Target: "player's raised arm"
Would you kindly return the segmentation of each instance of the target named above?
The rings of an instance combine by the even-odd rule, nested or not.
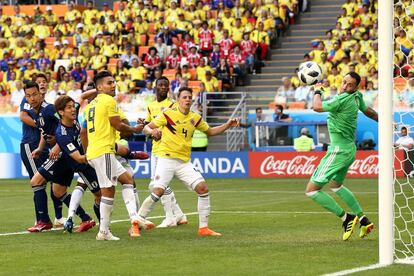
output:
[[[30,115],[25,111],[20,111],[20,116],[19,114],[20,121],[27,125],[31,127],[36,127],[36,124],[32,117],[30,117]]]
[[[316,112],[324,112],[323,105],[322,107],[321,91],[319,90],[315,90],[313,98],[313,110]]]
[[[136,133],[141,132],[144,126],[143,124],[137,124],[136,126],[132,127],[126,124],[121,120],[120,116],[111,116],[113,117],[109,117],[110,124],[118,131],[125,134],[126,133]]]
[[[228,129],[232,127],[238,127],[240,124],[239,118],[233,118],[231,119],[230,119],[225,123],[219,126],[213,127],[214,128],[209,128],[205,133],[209,136],[213,136],[218,135],[222,133]]]
[[[378,116],[377,112],[373,109],[369,107],[368,106],[364,113],[366,116],[377,122],[378,122]]]

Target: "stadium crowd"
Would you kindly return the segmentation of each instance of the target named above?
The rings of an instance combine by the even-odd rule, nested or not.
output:
[[[73,4],[68,4],[68,10],[64,16],[56,16],[52,6],[47,6],[45,14],[36,6],[33,17],[22,13],[19,6],[14,6],[14,15],[6,16],[0,6],[0,66],[1,92],[0,112],[16,112],[23,95],[23,83],[29,81],[35,73],[42,72],[47,75],[50,85],[46,98],[49,102],[53,102],[57,96],[65,94],[79,100],[82,91],[97,72],[107,69],[115,75],[117,83],[118,101],[125,107],[135,106],[133,111],[143,107],[136,107],[137,102],[147,102],[153,100],[154,80],[163,75],[171,80],[171,93],[177,93],[180,87],[188,86],[198,93],[233,89],[235,85],[243,85],[247,74],[254,74],[268,54],[270,45],[284,30],[298,12],[298,1],[292,0],[232,1],[228,0],[196,1],[159,0],[147,1],[123,1],[114,10],[105,2],[102,10],[95,9],[93,1],[88,1],[86,9],[81,13]]]
[[[375,108],[377,104],[378,75],[377,60],[378,42],[377,38],[378,32],[378,21],[377,12],[378,4],[376,0],[348,0],[341,6],[341,13],[338,17],[336,25],[334,29],[327,30],[325,38],[311,41],[312,50],[304,55],[304,61],[313,61],[319,64],[323,72],[322,86],[324,87],[324,99],[332,98],[337,94],[344,76],[349,72],[355,71],[362,77],[361,86],[366,104]],[[407,0],[402,0],[395,4],[395,12],[394,25],[395,40],[394,71],[395,83],[394,98],[398,108],[414,107],[414,67],[413,50],[414,34],[413,30],[414,10],[414,2]],[[282,78],[282,85],[277,89],[274,102],[289,107],[289,103],[296,102],[304,102],[304,107],[311,108],[312,102],[312,93],[311,88],[301,84],[295,71],[294,76]]]

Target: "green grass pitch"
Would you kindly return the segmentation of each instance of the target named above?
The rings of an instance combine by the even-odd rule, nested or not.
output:
[[[0,275],[54,274],[67,275],[159,275],[163,274],[178,275],[317,275],[378,263],[378,229],[365,239],[359,239],[357,230],[348,242],[342,242],[341,222],[334,216],[328,213],[306,197],[304,193],[306,179],[208,179],[211,192],[212,213],[210,217],[210,227],[224,234],[221,238],[201,238],[197,236],[198,218],[196,214],[197,197],[178,182],[173,182],[172,187],[184,212],[189,213],[189,224],[169,229],[157,229],[147,232],[143,230],[140,238],[132,239],[126,234],[129,226],[126,212],[119,189],[116,196],[113,220],[119,221],[111,225],[112,232],[122,239],[118,242],[99,242],[95,240],[97,227],[86,233],[63,234],[62,230],[31,234],[3,234],[23,231],[34,223],[32,192],[26,180],[0,180]],[[377,180],[351,179],[345,183],[357,196],[370,219],[377,224]],[[406,265],[394,265],[388,268],[362,272],[366,275],[409,275],[414,273],[414,267]],[[91,193],[86,192],[82,204],[93,217]],[[137,180],[141,201],[147,196],[146,180]],[[160,204],[150,215],[154,217],[163,215]],[[158,224],[163,220],[159,217],[151,220]],[[50,215],[54,216],[52,206],[49,202]],[[64,214],[68,213],[65,206]]]

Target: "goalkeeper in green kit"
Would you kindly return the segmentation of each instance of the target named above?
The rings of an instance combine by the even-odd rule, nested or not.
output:
[[[339,94],[329,101],[321,101],[321,90],[315,90],[313,101],[313,109],[317,112],[329,112],[328,119],[328,127],[331,143],[326,154],[313,174],[306,188],[306,195],[314,201],[337,216],[342,219],[344,232],[343,237],[344,241],[348,240],[353,232],[355,227],[358,222],[360,223],[360,237],[363,238],[371,232],[374,226],[364,214],[358,201],[352,192],[343,185],[348,169],[355,159],[356,150],[355,139],[355,133],[357,125],[357,118],[359,110],[373,120],[378,121],[378,116],[376,111],[365,105],[362,94],[357,90],[361,79],[359,75],[354,72],[350,72],[344,77]],[[321,190],[328,182],[332,191],[336,193],[346,204],[351,209],[352,213],[346,213],[342,207],[329,195]]]

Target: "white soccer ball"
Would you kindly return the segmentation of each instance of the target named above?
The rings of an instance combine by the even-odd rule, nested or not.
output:
[[[314,85],[320,81],[321,81],[322,77],[322,70],[318,64],[314,62],[310,61],[302,63],[299,67],[298,76],[298,77],[302,83],[304,83],[308,85]]]

